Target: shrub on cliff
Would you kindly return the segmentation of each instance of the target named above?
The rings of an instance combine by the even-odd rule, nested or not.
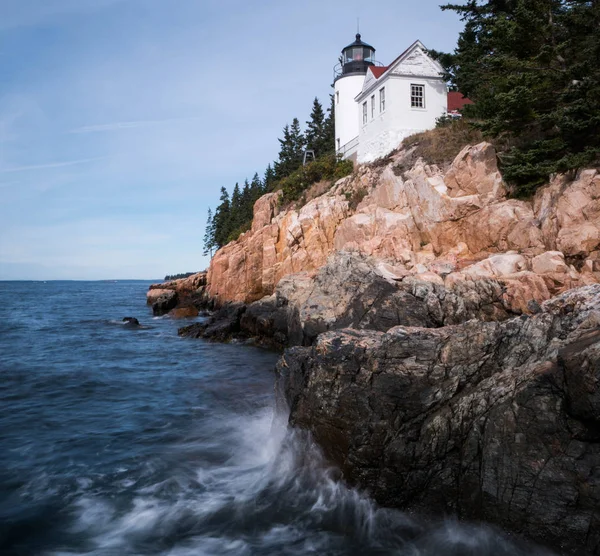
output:
[[[465,115],[475,117],[482,132],[496,139],[501,146],[499,156],[504,179],[515,184],[517,194],[528,195],[548,179],[548,174],[600,163],[600,12],[600,2],[581,0],[469,0],[463,5],[445,5],[442,9],[456,11],[465,23],[454,54],[437,56],[446,68],[453,85],[476,103],[464,108]]]
[[[315,183],[325,180],[334,181],[352,173],[353,169],[353,165],[352,161],[339,159],[333,154],[329,154],[303,166],[286,178],[280,180],[278,189],[282,190],[283,194],[282,203],[298,200],[305,191]]]

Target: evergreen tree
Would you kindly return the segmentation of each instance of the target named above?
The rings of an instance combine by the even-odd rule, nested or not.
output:
[[[335,114],[334,95],[330,94],[330,105],[327,110],[327,115],[324,122],[322,144],[323,152],[319,153],[319,156],[326,154],[335,152],[336,147],[335,134]]]
[[[297,169],[302,163],[306,141],[301,129],[299,120],[295,117],[290,127],[290,131],[292,164],[293,170]]]
[[[244,211],[242,194],[238,183],[236,183],[233,190],[231,198],[231,205],[230,222],[229,229],[230,233],[238,229],[243,221],[243,209]]]
[[[278,139],[280,145],[280,149],[278,159],[274,164],[275,168],[275,173],[278,180],[290,174],[291,172],[290,168],[291,164],[290,162],[292,154],[292,144],[289,126],[287,123],[283,130],[283,138]]]
[[[272,191],[276,182],[276,174],[270,163],[266,168],[263,180],[263,187],[262,189],[264,193]]]
[[[263,194],[263,185],[258,174],[259,173],[255,173],[250,184],[250,190],[252,194],[252,204]]]
[[[307,123],[306,138],[306,147],[315,151],[315,155],[319,156],[325,153],[327,147],[325,143],[326,139],[325,132],[325,115],[323,108],[318,99],[315,97],[312,110],[310,116],[310,120],[305,123]]]
[[[215,246],[214,243],[214,233],[213,218],[211,209],[209,206],[207,217],[205,232],[203,240],[203,255],[205,256],[210,255],[212,258],[212,252]]]
[[[250,222],[251,224],[253,209],[253,193],[250,185],[247,178],[244,183],[244,187],[242,193],[242,201],[243,205],[242,212],[242,223],[246,228]]]
[[[231,210],[229,196],[227,190],[223,187],[221,187],[221,192],[220,203],[216,209],[212,219],[214,231],[214,247],[219,248],[225,245],[231,232],[230,209]]]
[[[294,118],[291,126],[286,125],[283,130],[283,138],[279,139],[280,147],[279,158],[275,165],[275,171],[277,179],[281,179],[288,176],[302,165],[302,160],[305,141],[300,128],[300,124],[298,119]]]
[[[478,118],[483,131],[513,146],[500,156],[505,178],[518,184],[520,193],[527,194],[548,179],[548,173],[567,170],[598,162],[600,158],[600,35],[600,2],[580,0],[470,0],[464,5],[448,5],[441,8],[458,12],[465,24],[453,56],[440,58],[461,92],[476,102],[465,110],[465,114]]]

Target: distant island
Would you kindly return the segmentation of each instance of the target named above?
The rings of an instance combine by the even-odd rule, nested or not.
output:
[[[197,271],[195,272],[190,272],[182,273],[171,275],[166,275],[164,279],[164,281],[168,281],[186,278],[193,275],[198,273]]]

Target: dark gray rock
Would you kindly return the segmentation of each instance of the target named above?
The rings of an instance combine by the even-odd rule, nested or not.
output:
[[[166,314],[177,306],[179,299],[177,292],[173,291],[169,291],[159,296],[153,304],[152,303],[152,308],[154,316],[160,316]]]
[[[248,305],[246,309],[232,315],[229,308],[241,304],[227,304],[212,317],[209,323],[182,329],[182,334],[215,339],[256,338],[258,343],[279,349],[295,345],[311,345],[320,334],[329,330],[349,328],[384,332],[397,325],[429,327],[436,327],[463,322],[475,318],[486,321],[507,319],[512,314],[504,307],[502,286],[494,279],[460,282],[449,289],[443,286],[410,277],[399,282],[386,276],[375,259],[353,252],[335,252],[314,277],[301,273],[284,277],[277,286],[275,294]]]
[[[141,325],[140,324],[137,318],[133,317],[124,317],[122,320],[125,326],[132,327],[138,327]]]
[[[241,318],[246,310],[246,306],[242,303],[231,303],[223,306],[205,322],[201,323],[196,323],[189,326],[183,327],[178,330],[178,335],[185,337],[204,338],[214,341],[226,342],[239,334],[241,330],[240,325]]]
[[[348,329],[321,334],[312,347],[289,348],[278,364],[278,390],[290,406],[290,425],[308,429],[349,482],[368,490],[382,505],[439,514],[455,513],[461,518],[490,521],[568,554],[600,554],[600,326],[600,285],[571,291],[542,305],[539,314],[497,322],[470,321],[457,325],[435,328],[395,327],[386,332]]]

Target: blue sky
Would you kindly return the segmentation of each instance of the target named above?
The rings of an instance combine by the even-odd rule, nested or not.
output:
[[[340,1],[136,0],[0,0],[0,279],[88,279],[161,278],[164,274],[204,269],[209,261],[201,254],[207,208],[216,206],[221,185],[231,190],[236,181],[243,182],[276,158],[282,127],[296,117],[305,122],[315,95],[327,104],[333,70],[341,48],[353,40],[358,16],[363,38],[377,49],[377,58],[387,64],[418,37],[429,48],[453,50],[461,25],[455,14],[439,10],[439,0]]]

